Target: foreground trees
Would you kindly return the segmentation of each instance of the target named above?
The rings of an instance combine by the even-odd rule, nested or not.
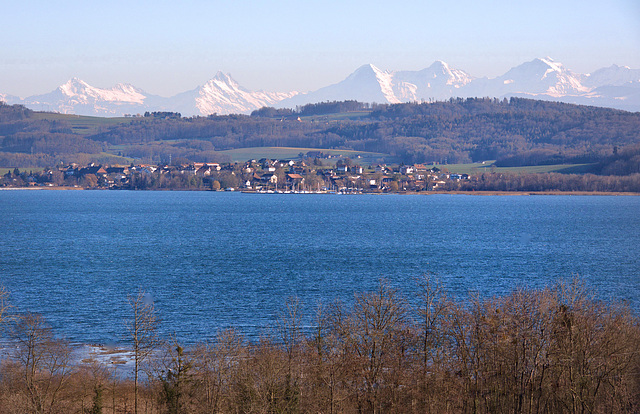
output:
[[[157,333],[158,321],[153,302],[150,296],[143,291],[139,291],[137,295],[127,297],[131,312],[131,317],[126,323],[126,327],[134,361],[134,413],[138,414],[138,385],[142,364],[146,362],[152,355],[158,346],[160,341]]]
[[[56,342],[38,315],[27,315],[13,328],[19,347],[11,359],[3,361],[0,382],[0,413],[27,412],[130,412],[136,409],[149,413],[285,413],[308,412],[335,413],[487,413],[504,412],[527,413],[605,413],[639,412],[640,406],[640,329],[638,317],[622,306],[597,301],[578,282],[539,290],[518,289],[503,297],[485,298],[470,296],[459,300],[449,299],[436,279],[427,275],[420,279],[414,296],[406,298],[384,282],[375,291],[356,295],[351,304],[336,303],[316,308],[310,328],[297,299],[288,300],[273,335],[251,344],[234,331],[221,332],[213,340],[185,349],[175,341],[147,356],[149,376],[140,376],[140,394],[136,383],[125,376],[106,378],[76,364],[71,378],[63,342]],[[132,309],[144,304],[144,294],[130,299]]]

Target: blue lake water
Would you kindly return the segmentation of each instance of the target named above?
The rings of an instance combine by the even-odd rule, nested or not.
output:
[[[199,192],[53,191],[0,191],[0,282],[11,291],[12,302],[21,311],[41,312],[60,334],[75,342],[92,343],[121,342],[125,332],[123,321],[128,315],[127,296],[143,289],[153,296],[164,334],[174,334],[185,343],[211,338],[218,329],[234,326],[253,337],[273,325],[287,297],[297,295],[310,315],[318,300],[327,303],[339,298],[349,303],[355,293],[373,289],[383,277],[410,296],[415,277],[428,271],[437,274],[452,294],[462,296],[473,290],[483,295],[501,295],[518,286],[540,287],[578,275],[603,298],[628,301],[635,310],[640,310],[640,197],[588,196],[475,196],[453,195],[409,196],[271,195]]]

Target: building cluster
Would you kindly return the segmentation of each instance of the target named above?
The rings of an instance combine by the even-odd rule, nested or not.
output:
[[[381,164],[366,166],[355,164],[350,159],[340,160],[329,167],[316,160],[307,161],[259,159],[241,163],[194,163],[179,165],[152,165],[148,164],[114,165],[101,165],[91,164],[84,166],[73,164],[62,166],[55,169],[46,169],[38,176],[31,175],[27,181],[29,185],[61,185],[100,188],[126,189],[145,188],[165,185],[169,188],[207,188],[216,190],[268,192],[339,192],[343,193],[425,191],[445,189],[448,183],[471,179],[467,174],[451,174],[436,167],[422,164],[406,165],[387,165]]]

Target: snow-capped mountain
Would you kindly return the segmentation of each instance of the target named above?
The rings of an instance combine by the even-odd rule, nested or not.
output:
[[[136,114],[148,111],[166,111],[179,112],[185,116],[218,114],[247,113],[265,106],[272,106],[280,100],[294,96],[296,92],[285,93],[257,91],[250,91],[242,87],[229,75],[218,72],[215,77],[196,89],[167,98],[149,94],[129,84],[120,84],[108,89],[94,87],[79,79],[73,78],[53,91],[47,94],[32,96],[22,100],[18,98],[0,95],[0,99],[10,103],[20,103],[34,110],[49,111],[72,114],[100,116],[122,116],[126,114]]]
[[[371,64],[362,66],[344,80],[336,84],[325,87],[313,92],[298,95],[293,98],[284,100],[278,103],[277,107],[293,107],[306,104],[325,101],[356,100],[364,102],[391,103],[418,101],[432,99],[446,99],[455,95],[455,91],[470,82],[473,78],[465,72],[457,69],[451,69],[445,62],[437,61],[428,68],[418,71],[384,71]]]
[[[299,105],[328,101],[355,100],[366,102],[387,103],[444,100],[454,97],[491,97],[502,98],[516,96],[622,109],[632,111],[640,111],[640,70],[615,65],[597,70],[590,74],[575,73],[548,57],[526,62],[511,69],[503,75],[493,78],[476,78],[441,61],[437,61],[427,68],[417,71],[396,71],[382,70],[371,64],[363,65],[342,81],[307,93],[250,91],[239,85],[230,75],[219,72],[205,84],[189,91],[167,98],[149,94],[129,84],[119,84],[109,89],[96,88],[78,79],[74,78],[50,93],[22,99],[0,93],[0,99],[10,104],[19,103],[36,110],[103,116],[118,116],[156,111],[181,112],[184,116],[237,113],[246,114],[264,106],[272,106],[293,108]]]
[[[482,78],[470,83],[462,92],[463,96],[473,96],[480,97],[484,96],[497,97],[520,96],[524,95],[534,97],[538,95],[545,95],[558,98],[567,95],[579,95],[587,93],[589,89],[582,84],[583,75],[578,75],[567,69],[560,63],[554,61],[550,58],[543,58],[524,63],[511,69],[503,75],[492,79]]]
[[[461,70],[452,68],[446,63],[441,61],[436,61],[428,68],[418,71],[399,71],[394,73],[394,79],[397,85],[396,90],[396,96],[404,102],[410,101],[435,100],[441,100],[456,96],[458,90],[472,81],[474,78],[467,73]],[[413,93],[407,93],[411,91],[416,91]]]
[[[151,96],[129,84],[120,84],[108,89],[94,87],[77,78],[73,78],[48,94],[32,96],[23,100],[26,106],[33,109],[85,115],[118,116],[127,113],[137,113],[145,108],[145,101]]]
[[[629,86],[635,84],[640,84],[640,69],[632,69],[627,66],[612,65],[612,66],[600,69],[585,77],[584,85],[590,87],[613,86]]]
[[[0,93],[0,102],[3,102],[10,105],[14,104],[18,104],[22,103],[22,101],[19,97],[12,95]]]
[[[265,106],[272,106],[283,99],[293,97],[298,92],[280,93],[276,92],[250,91],[241,86],[228,74],[218,72],[215,77],[196,89],[182,93],[167,99],[164,105],[166,109],[178,112],[184,115],[208,115],[216,113],[221,115],[235,113],[247,113]]]
[[[383,71],[371,64],[367,64],[362,66],[342,81],[305,94],[300,94],[292,98],[283,100],[277,103],[277,107],[294,107],[298,105],[328,101],[357,100],[363,102],[396,103],[402,102],[395,95],[393,88],[393,74],[387,71]]]
[[[462,92],[464,97],[477,96],[506,97],[515,96],[585,105],[608,107],[632,111],[640,111],[640,70],[633,70],[627,67],[613,66],[597,70],[592,74],[577,74],[565,68],[562,64],[547,57],[543,59],[536,59],[513,68],[503,75],[493,79],[478,79],[467,86]]]
[[[462,70],[452,68],[444,62],[438,60],[428,68],[418,71],[383,71],[372,65],[362,66],[342,82],[278,102],[277,107],[290,107],[316,102],[353,99],[366,102],[389,103],[421,101],[444,100],[454,97],[489,97],[504,98],[517,96],[535,99],[559,101],[570,103],[617,108],[632,111],[640,111],[640,71],[617,66],[601,69],[591,74],[576,74],[559,63],[548,57],[526,62],[511,69],[503,75],[495,78],[474,78]]]

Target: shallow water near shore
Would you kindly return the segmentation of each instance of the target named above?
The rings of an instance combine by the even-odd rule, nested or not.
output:
[[[602,299],[628,302],[635,311],[640,310],[640,197],[582,196],[509,197],[505,196],[478,197],[461,195],[403,196],[268,195],[202,192],[8,191],[0,192],[0,282],[11,291],[11,301],[19,310],[42,313],[58,333],[76,343],[122,343],[126,334],[124,322],[129,313],[127,296],[142,289],[153,296],[164,335],[174,335],[186,344],[212,338],[218,330],[233,326],[254,339],[272,328],[288,296],[298,296],[307,314],[305,324],[312,324],[313,309],[318,302],[329,303],[338,298],[349,303],[354,294],[374,289],[382,277],[410,297],[417,276],[430,271],[438,276],[452,295],[463,297],[473,290],[485,296],[506,294],[517,286],[541,287],[578,276]]]

